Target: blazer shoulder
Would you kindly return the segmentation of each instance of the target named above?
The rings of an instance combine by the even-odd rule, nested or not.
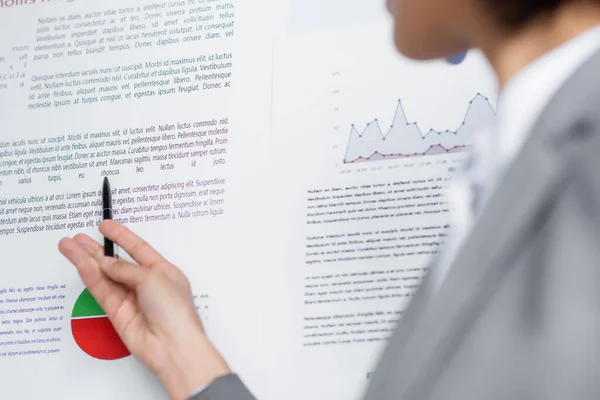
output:
[[[218,378],[201,392],[189,399],[191,400],[256,400],[255,398],[236,374],[229,374]]]

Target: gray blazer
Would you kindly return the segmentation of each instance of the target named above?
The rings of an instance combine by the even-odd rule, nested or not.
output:
[[[436,296],[431,297],[427,278],[400,322],[383,355],[366,395],[366,400],[501,399],[600,399],[600,52],[569,78],[547,107],[533,129],[527,143],[491,199]],[[216,381],[197,400],[245,400],[253,398],[234,374]]]

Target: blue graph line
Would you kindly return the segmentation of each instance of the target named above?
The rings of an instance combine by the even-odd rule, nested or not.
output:
[[[486,97],[478,93],[470,102],[466,113],[460,125],[457,129],[453,131],[449,130],[443,131],[438,131],[431,129],[424,135],[419,127],[417,122],[406,123],[407,126],[416,125],[417,128],[423,139],[428,135],[432,133],[436,133],[440,134],[445,133],[450,133],[457,134],[459,130],[465,123],[470,113],[471,108],[473,103],[477,98],[481,98],[485,100],[488,104],[491,110],[495,112],[493,108],[489,102],[489,98]],[[384,140],[390,132],[394,127],[393,123],[388,130],[388,132],[384,135],[377,118],[372,121],[373,122],[368,123],[361,133],[357,131],[354,124],[352,124],[352,129],[362,137],[367,130],[371,124],[376,123],[378,129],[382,136]],[[406,114],[402,105],[401,99],[399,98],[398,103],[396,110],[394,114],[394,120],[395,122],[400,110],[406,119]]]

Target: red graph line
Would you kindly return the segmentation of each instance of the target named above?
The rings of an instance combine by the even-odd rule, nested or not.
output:
[[[368,157],[364,157],[360,156],[354,160],[348,161],[344,161],[345,164],[349,164],[354,163],[361,161],[370,161],[372,157],[379,156],[385,158],[415,157],[426,156],[432,149],[437,148],[443,149],[447,153],[454,151],[458,149],[469,147],[468,145],[460,145],[447,149],[440,144],[430,146],[426,151],[422,153],[404,154],[383,154],[376,151]]]

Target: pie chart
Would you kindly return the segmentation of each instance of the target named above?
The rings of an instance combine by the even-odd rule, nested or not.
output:
[[[116,360],[129,356],[130,353],[119,337],[112,324],[106,314],[86,288],[80,295],[75,303],[71,317],[71,328],[74,339],[77,344],[85,353],[94,358],[102,360]]]

